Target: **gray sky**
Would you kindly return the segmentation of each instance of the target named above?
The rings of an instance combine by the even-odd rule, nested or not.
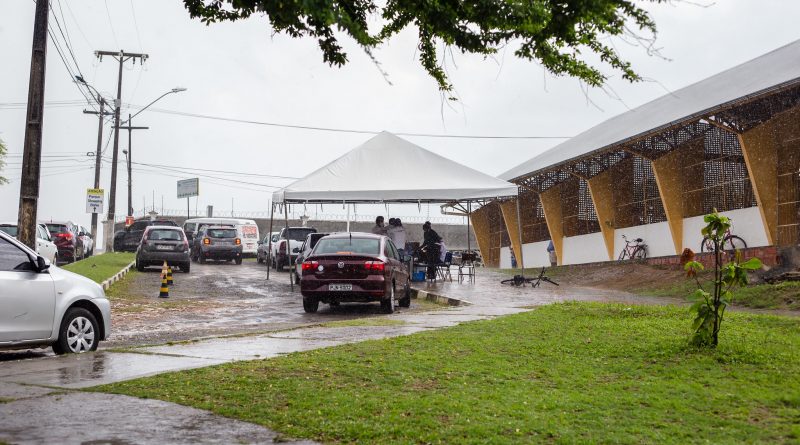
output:
[[[407,31],[375,52],[391,82],[390,86],[364,52],[343,37],[351,63],[339,69],[326,66],[314,40],[272,36],[265,19],[259,16],[243,22],[207,26],[190,19],[181,1],[145,0],[75,1],[51,0],[55,11],[66,27],[77,62],[86,79],[110,98],[115,92],[117,63],[109,57],[100,62],[92,55],[95,49],[146,52],[151,56],[144,66],[125,65],[122,102],[144,105],[176,85],[189,90],[163,99],[154,108],[251,120],[324,127],[381,131],[486,135],[574,135],[621,112],[800,38],[796,20],[800,15],[800,2],[785,0],[723,0],[704,8],[685,3],[670,5],[641,4],[651,10],[659,29],[658,42],[664,60],[617,39],[613,42],[643,76],[655,81],[630,84],[616,76],[608,82],[620,101],[599,90],[589,90],[588,99],[577,80],[546,75],[540,66],[513,58],[512,48],[492,59],[455,54],[447,67],[461,101],[444,109],[435,82],[417,65],[414,34]],[[184,117],[150,110],[133,121],[151,129],[134,133],[133,148],[135,162],[295,177],[303,176],[365,141],[370,135],[298,130]],[[85,189],[93,184],[92,160],[79,154],[95,150],[97,117],[82,114],[83,105],[45,108],[43,155],[75,155],[72,159],[48,157],[43,164],[39,218],[72,219],[88,226],[90,217],[85,212]],[[16,220],[25,108],[6,105],[26,101],[35,3],[23,0],[0,1],[0,86],[0,137],[6,142],[10,154],[3,174],[13,181],[0,188],[0,220]],[[485,173],[498,174],[560,142],[556,140],[475,140],[408,137],[412,142]],[[218,213],[230,213],[232,197],[236,211],[267,211],[271,188],[201,177],[200,209],[212,203]],[[134,174],[134,208],[150,205],[154,192],[159,209],[163,194],[166,209],[185,209],[185,200],[177,200],[175,180],[194,175],[140,166]],[[48,49],[46,102],[82,99],[51,44]],[[124,170],[121,162],[116,214],[124,214],[127,200]],[[287,180],[206,173],[259,184],[286,185]],[[103,164],[101,187],[109,190],[110,164]],[[417,207],[395,211],[405,215],[417,214]],[[120,150],[127,147],[127,134],[121,133]],[[340,206],[331,206],[326,213],[344,213]]]

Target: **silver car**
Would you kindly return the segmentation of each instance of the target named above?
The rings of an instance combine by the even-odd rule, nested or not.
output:
[[[96,350],[100,341],[107,339],[111,329],[110,306],[102,288],[96,283],[84,277],[59,268],[18,241],[4,233],[0,233],[0,349],[25,349],[33,347],[45,348],[51,345],[55,354],[76,353]]]

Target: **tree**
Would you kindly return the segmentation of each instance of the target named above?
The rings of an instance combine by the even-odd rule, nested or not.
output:
[[[5,145],[1,139],[0,140],[0,172],[1,174],[5,166],[5,158],[7,151],[7,149]],[[8,183],[8,179],[1,175],[0,176],[0,185],[6,184]]]
[[[452,87],[443,68],[444,48],[455,48],[461,52],[489,56],[510,43],[519,44],[514,53],[518,58],[536,61],[553,74],[574,76],[592,86],[602,86],[608,76],[581,56],[583,51],[597,55],[603,63],[622,73],[622,77],[630,81],[642,80],[610,44],[604,43],[605,37],[631,35],[642,41],[637,32],[656,33],[655,24],[647,12],[636,5],[636,0],[458,0],[412,1],[388,0],[380,6],[373,0],[317,0],[313,1],[269,0],[183,0],[190,16],[208,24],[221,21],[237,21],[258,13],[267,16],[274,31],[296,37],[316,38],[324,59],[329,65],[343,66],[347,61],[347,56],[337,38],[337,32],[350,36],[372,57],[371,50],[409,26],[417,30],[420,65],[436,80],[442,92],[452,92]],[[368,28],[369,17],[380,17],[382,25],[374,33]],[[667,0],[646,0],[656,4]]]
[[[715,209],[713,213],[705,216],[704,220],[707,224],[701,231],[703,235],[713,242],[714,248],[713,278],[710,283],[712,287],[711,292],[706,291],[696,274],[703,270],[704,266],[696,261],[690,261],[684,264],[689,276],[695,278],[697,285],[697,289],[692,295],[694,302],[690,310],[696,314],[692,327],[693,331],[692,344],[697,346],[714,347],[718,345],[719,335],[725,311],[733,297],[732,290],[737,287],[746,286],[748,282],[747,271],[760,269],[763,265],[758,258],[752,258],[745,262],[741,262],[741,251],[734,252],[734,260],[722,265],[723,247],[723,241],[731,225],[730,219],[719,214]]]

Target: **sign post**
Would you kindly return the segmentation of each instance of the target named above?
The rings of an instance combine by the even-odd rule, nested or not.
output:
[[[91,214],[95,213],[103,213],[104,193],[104,189],[100,189],[88,188],[86,196],[86,212]]]
[[[190,179],[182,180],[177,181],[177,198],[187,198],[187,219],[191,218],[190,217],[190,202],[189,197],[199,196],[199,178],[194,178]]]

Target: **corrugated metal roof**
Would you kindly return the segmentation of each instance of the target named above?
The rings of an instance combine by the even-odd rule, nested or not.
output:
[[[532,174],[548,168],[656,131],[683,121],[713,114],[714,110],[751,96],[759,95],[800,82],[800,39],[789,44],[703,80],[666,95],[605,121],[529,160],[499,175],[500,179],[511,180]]]

